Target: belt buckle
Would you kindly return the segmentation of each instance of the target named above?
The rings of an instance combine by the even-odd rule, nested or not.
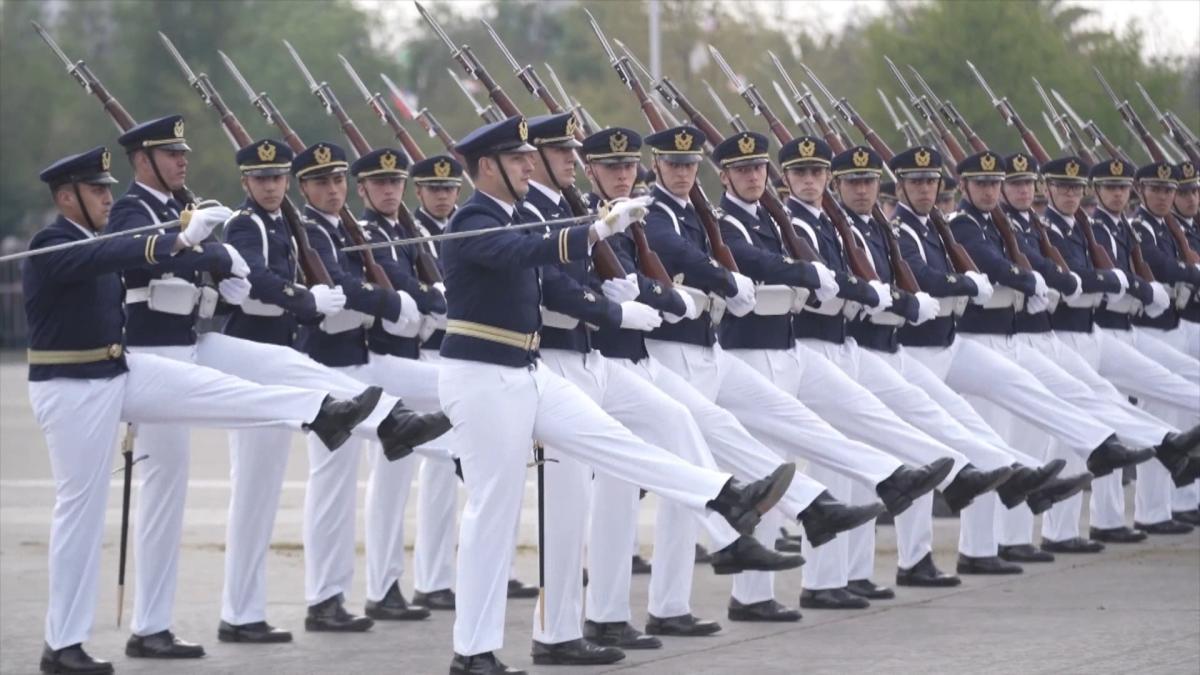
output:
[[[108,347],[107,352],[108,358],[113,360],[117,359],[121,357],[123,352],[123,348],[121,344],[113,344]]]
[[[536,332],[527,340],[528,348],[527,346],[528,351],[538,351],[540,344],[541,336],[540,332]]]

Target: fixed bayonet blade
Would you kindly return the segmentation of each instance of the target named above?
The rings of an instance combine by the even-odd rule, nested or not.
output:
[[[1002,101],[992,90],[982,75],[971,61],[967,60],[966,63],[974,76],[991,100],[994,105],[999,105]],[[924,82],[918,73],[918,77],[923,84]]]
[[[919,99],[915,92],[902,74],[898,67],[889,57],[885,55],[884,59],[889,68],[893,73],[894,76],[899,82],[912,103],[915,104]]]
[[[1111,87],[1097,67],[1093,66],[1094,73],[1097,78],[1106,92],[1118,108],[1122,107],[1122,101]]]
[[[1163,120],[1164,116],[1162,112],[1153,101],[1152,99],[1144,87],[1140,83],[1135,81],[1135,85],[1142,96],[1150,108],[1156,119]]]
[[[1055,124],[1050,115],[1044,110],[1040,112],[1043,120],[1055,141],[1061,151],[1068,152],[1069,149],[1061,136],[1058,132]]]
[[[218,49],[218,54],[229,71],[248,98],[253,102],[258,98],[258,94],[253,89],[237,67],[227,55],[222,51]]]
[[[552,66],[547,63],[543,63],[546,69],[553,85],[557,91],[561,100],[566,104],[578,107],[578,103],[573,103],[571,98],[567,93],[565,89]]]
[[[472,94],[468,89],[465,84],[456,74],[453,70],[447,68],[447,72],[463,94],[473,106],[477,114],[482,116],[487,110],[477,102]]]
[[[591,12],[584,8],[584,10],[588,17],[591,28],[596,35],[609,59],[611,65],[616,65],[619,60],[609,41]]]
[[[778,57],[773,51],[767,50],[772,62],[778,71],[791,92],[793,100],[798,100],[802,97],[801,93]]]
[[[772,79],[772,84],[775,91],[781,102],[791,117],[794,125],[801,125],[803,119],[787,96],[779,82]]]
[[[519,63],[493,28],[489,22],[481,18],[481,22],[490,36],[497,45],[504,56],[516,73],[520,72],[524,69]]]
[[[727,120],[731,120],[735,117],[725,105],[713,87],[708,81],[702,79],[702,83],[705,88],[714,102],[723,118]]]
[[[1078,126],[1082,128],[1087,126],[1081,117],[1074,110],[1060,93],[1053,89],[1051,89],[1051,93],[1054,99],[1058,101],[1058,102],[1065,112],[1074,122]]]
[[[719,67],[724,73],[739,94],[745,93],[746,85],[720,53],[712,44],[706,46]]]
[[[800,66],[805,72],[809,78],[823,93],[835,108],[839,107],[837,98],[833,94],[816,75],[813,71],[801,62]]]
[[[158,34],[162,42],[167,50],[172,56],[183,72],[189,83],[194,85],[197,79],[194,73],[178,51],[170,39],[160,30]]]
[[[414,0],[417,10],[438,36],[447,46],[451,50],[454,57],[459,56],[460,50],[449,37],[438,23],[420,3]]]
[[[339,60],[359,91],[368,102],[372,100],[375,96],[369,89],[361,79],[353,67],[343,55],[339,54],[337,56]]]
[[[393,103],[405,118],[411,120],[415,118],[414,114],[405,101],[403,94],[399,87],[385,74],[380,73],[381,78],[387,87],[392,97]]]
[[[320,86],[301,58],[298,53],[293,47],[288,40],[284,39],[282,41],[294,61],[301,71],[303,76],[310,87],[310,92],[315,93],[320,89]]]
[[[69,72],[73,70],[76,64],[68,57],[44,28],[37,21],[31,21],[32,26],[39,35],[48,45],[52,50],[60,59],[66,67]]]
[[[641,72],[648,82],[654,83],[655,79],[648,70],[637,57],[633,54],[631,50],[617,38],[613,38],[612,41],[626,56],[635,67]]]

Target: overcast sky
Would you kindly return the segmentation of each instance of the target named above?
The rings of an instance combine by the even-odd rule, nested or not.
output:
[[[1115,30],[1123,29],[1130,21],[1136,21],[1141,27],[1145,36],[1145,53],[1146,57],[1185,56],[1200,52],[1200,0],[1069,0],[1069,4],[1078,4],[1097,10],[1095,21],[1099,27]],[[886,9],[887,1],[880,0],[750,0],[762,5],[784,2],[788,11],[799,15],[803,14],[809,23],[815,15],[821,18],[820,25],[826,30],[840,30],[845,23],[856,16],[878,14]],[[411,26],[417,15],[414,6],[406,0],[354,0],[360,4],[381,7],[388,13],[405,19],[405,25]],[[486,0],[423,0],[431,5],[449,1],[458,6],[463,13],[477,12]]]

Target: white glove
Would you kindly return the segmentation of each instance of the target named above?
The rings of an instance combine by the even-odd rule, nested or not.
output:
[[[664,317],[668,323],[676,323],[683,319],[693,320],[699,317],[701,313],[692,297],[687,293],[678,288],[674,288],[673,292],[679,296],[685,305],[685,311],[683,317],[668,313],[664,313]]]
[[[232,262],[230,272],[233,276],[245,278],[250,272],[250,268],[244,259],[235,248],[228,244],[223,244],[230,257]]]
[[[816,289],[815,293],[818,300],[823,303],[835,298],[840,290],[840,287],[833,272],[826,266],[822,263],[818,262],[811,263],[816,270],[819,278],[820,286]]]
[[[415,324],[420,325],[421,317],[415,298],[405,291],[399,289],[397,292],[401,299],[401,311],[397,323]]]
[[[1035,277],[1035,290],[1034,295],[1039,297],[1045,299],[1047,295],[1047,286],[1043,275],[1036,271],[1031,272]]]
[[[624,278],[610,279],[603,282],[601,288],[603,295],[609,300],[619,304],[636,299],[640,292],[636,275],[632,274]]]
[[[973,302],[978,305],[985,305],[990,299],[994,293],[994,289],[987,276],[981,273],[972,271],[968,271],[963,274],[977,286],[977,293],[973,298]]]
[[[344,308],[346,302],[346,298],[340,286],[332,287],[322,284],[318,284],[309,289],[314,298],[317,312],[326,315],[334,314]]]
[[[1151,303],[1143,307],[1146,315],[1151,318],[1155,318],[1162,314],[1170,305],[1170,296],[1165,286],[1160,282],[1149,282],[1153,291],[1153,298]]]
[[[919,325],[936,317],[940,309],[940,303],[926,292],[917,292],[915,296],[919,304],[917,320],[912,325]]]
[[[180,235],[186,247],[192,247],[209,237],[215,228],[230,219],[233,215],[233,211],[227,207],[219,205],[193,211],[187,226]]]
[[[755,292],[754,285],[751,279],[739,273],[735,272],[733,273],[738,289],[737,295],[725,298],[728,310],[736,317],[744,316],[754,309],[755,301]]]
[[[1049,301],[1047,295],[1035,295],[1031,296],[1028,296],[1025,301],[1025,310],[1031,314],[1037,314],[1046,311],[1049,305]]]
[[[251,288],[251,284],[246,279],[238,277],[229,277],[218,282],[218,290],[222,298],[228,303],[234,305],[240,305],[248,298]]]
[[[869,316],[873,316],[889,309],[893,302],[891,295],[891,287],[877,280],[872,280],[868,282],[871,288],[875,290],[879,298],[879,304],[873,307],[864,308],[866,312]]]
[[[625,231],[631,224],[641,221],[645,216],[652,201],[652,197],[646,196],[632,199],[621,199],[615,200],[609,204],[609,212],[601,219],[592,224],[592,229],[601,240],[613,235]]]
[[[1120,300],[1125,294],[1129,286],[1128,278],[1122,269],[1113,268],[1111,271],[1116,275],[1121,287],[1121,291],[1114,293],[1106,293],[1105,297],[1109,303],[1114,303]]]
[[[1073,301],[1080,297],[1083,293],[1082,288],[1082,280],[1080,276],[1073,272],[1068,272],[1069,275],[1075,279],[1075,289],[1071,294],[1064,296],[1063,300]]]
[[[622,314],[620,328],[644,331],[650,331],[661,326],[662,318],[656,310],[649,306],[639,302],[630,300],[620,303]]]
[[[444,296],[446,293],[446,285],[442,282],[436,282],[432,284],[432,288],[438,291]]]

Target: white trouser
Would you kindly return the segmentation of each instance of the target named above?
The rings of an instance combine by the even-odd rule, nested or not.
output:
[[[190,431],[184,426],[146,425],[138,429],[135,444],[135,457],[147,457],[139,465],[140,487],[135,531],[136,585],[132,629],[135,634],[148,635],[170,628],[187,485],[190,450]],[[187,346],[133,347],[135,353],[150,353],[180,361],[199,364],[264,384],[282,384],[330,392],[339,397],[350,397],[360,392],[363,386],[351,380],[328,376],[333,372],[291,348],[253,342],[211,332],[199,335],[196,344]],[[374,428],[395,401],[388,396],[386,401],[382,399],[374,414],[355,429],[356,436],[374,437]],[[282,439],[285,435],[276,429],[239,432],[270,439]],[[267,462],[270,452],[247,462]],[[264,529],[268,538],[272,526],[268,524]]]
[[[414,590],[426,593],[453,588],[454,579],[454,561],[457,531],[456,518],[460,480],[456,474],[450,451],[452,430],[417,450],[422,456],[418,478],[417,523],[413,559]],[[438,364],[443,360],[436,350],[421,350],[419,361]]]
[[[1167,331],[1152,328],[1138,327],[1137,330],[1157,339],[1161,340],[1176,350],[1194,359],[1200,360],[1200,323],[1182,320],[1175,329]]]
[[[147,354],[130,353],[126,356],[130,372],[110,379],[82,380],[63,378],[28,383],[33,412],[46,437],[57,492],[49,544],[49,604],[45,626],[45,643],[55,650],[88,640],[98,591],[96,587],[114,445],[121,419],[136,424],[195,425],[221,427],[249,427],[284,426],[295,430],[315,417],[326,394],[287,387],[264,387],[215,371]]]
[[[1143,421],[1155,430],[1140,441],[1138,445],[1156,445],[1169,432],[1178,430],[1128,402],[1129,395],[1172,406],[1171,393],[1190,392],[1193,386],[1137,352],[1112,332],[1097,328],[1092,333],[1062,332],[1057,334],[1059,339],[1073,355],[1086,365],[1070,371],[1091,387],[1097,394],[1117,401],[1127,408],[1144,416]],[[1123,526],[1125,522],[1125,492],[1122,482],[1122,471],[1113,473],[1093,481],[1089,513],[1092,526],[1105,529]],[[1172,488],[1169,473],[1154,459],[1137,467],[1139,478],[1134,491],[1141,493],[1143,502],[1162,520],[1161,513],[1169,513]]]
[[[899,460],[864,443],[846,437],[840,430],[860,424],[859,413],[877,413],[876,420],[890,415],[878,400],[823,356],[797,343],[791,350],[728,350],[770,381],[785,397],[800,401],[801,406],[790,405],[773,391],[762,389],[756,399],[746,399],[746,406],[761,411],[765,428],[747,425],[757,438],[771,446],[812,461],[811,467],[820,465],[824,471],[849,479],[873,495],[876,486],[903,465]],[[734,596],[744,604],[772,598],[773,572],[745,572],[735,577]],[[771,548],[778,527],[761,533]],[[742,419],[743,409],[733,411]]]
[[[574,386],[545,367],[517,368],[446,358],[439,372],[439,396],[455,428],[453,452],[462,462],[468,501],[461,521],[457,569],[457,601],[454,634],[455,653],[469,656],[502,648],[507,584],[513,553],[513,525],[519,516],[525,477],[525,465],[534,439],[604,472],[701,511],[718,495],[731,476],[691,465],[664,450],[641,441]]]
[[[803,344],[824,355],[880,401],[891,413],[888,417],[898,422],[885,428],[864,429],[867,433],[865,440],[913,465],[920,466],[942,457],[952,457],[955,467],[939,487],[945,489],[969,462],[967,456],[936,437],[955,426],[945,411],[925,392],[908,382],[878,354],[858,347],[853,338],[840,345],[814,340],[802,340]],[[918,501],[896,519],[898,565],[906,568],[916,564],[928,551],[932,528],[931,501]],[[874,569],[875,525],[873,521],[848,532],[845,538],[846,572],[851,580],[868,578]],[[878,500],[874,491],[851,484],[849,501],[856,505]],[[813,551],[818,555],[838,555],[834,552]]]
[[[1164,331],[1159,329],[1134,326],[1130,331],[1123,331],[1107,329],[1102,334],[1106,336],[1115,336],[1126,333],[1122,340],[1146,357],[1161,365],[1169,371],[1193,384],[1200,384],[1200,359],[1186,352],[1186,347],[1178,337],[1185,334],[1180,330]],[[1194,391],[1193,400],[1200,395]]]
[[[668,449],[692,464],[716,471],[717,466],[686,407],[667,396],[645,379],[594,352],[586,354],[563,350],[543,350],[542,364],[576,386],[610,415],[640,438],[656,446]],[[555,479],[562,475],[564,486],[546,499],[546,625],[542,628],[539,607],[534,608],[533,640],[552,644],[580,638],[583,591],[580,571],[587,523],[591,470],[576,461],[555,469]],[[722,517],[714,513],[701,514],[666,501],[660,507],[660,524],[673,538],[662,546],[694,554],[697,527],[703,523],[723,548],[739,536]],[[609,532],[592,537],[592,545],[598,547],[589,559],[589,591],[603,598],[610,590],[592,585],[597,577],[602,585],[631,572],[629,548],[611,541],[628,542],[628,533]],[[651,578],[650,613],[656,616],[674,616],[688,613],[693,564],[670,570],[654,571]],[[628,607],[628,590],[623,597],[606,601]],[[626,531],[636,529],[635,519],[625,523]],[[557,448],[546,448],[555,458],[563,455]],[[626,484],[636,497],[637,486]],[[607,508],[602,502],[596,508]]]
[[[358,461],[364,443],[356,439],[345,448],[348,452],[332,452],[314,435],[307,439],[310,471],[305,497],[303,537],[305,550],[306,602],[311,606],[350,590],[354,572]],[[392,584],[401,578],[404,567],[404,510],[416,461],[413,454],[394,462],[384,458],[381,443],[366,443],[371,465],[365,504],[367,567],[366,596],[368,600],[381,601]],[[432,412],[440,409],[437,394],[437,367],[411,359],[371,354],[368,363],[335,369],[363,383],[383,387],[389,394],[402,398],[408,407],[420,412]]]
[[[1136,329],[1132,331],[1106,330],[1097,327],[1092,334],[1074,333],[1059,335],[1073,345],[1094,343],[1088,363],[1099,375],[1126,396],[1135,397],[1143,401],[1154,401],[1177,410],[1188,420],[1188,427],[1200,423],[1200,389],[1192,378],[1194,371],[1200,371],[1200,363],[1169,348],[1160,341],[1141,337]]]
[[[1091,414],[1095,419],[1113,428],[1122,440],[1134,446],[1145,446],[1159,443],[1170,429],[1152,416],[1133,406],[1107,381],[1090,366],[1081,349],[1095,359],[1098,354],[1097,342],[1088,334],[1064,332],[1021,334],[1012,337],[1010,342],[1016,359],[1056,394]],[[1124,525],[1123,493],[1120,471],[1092,482],[1089,518],[1093,526],[1106,528]],[[1057,504],[1043,515],[1043,538],[1058,541],[1078,536],[1083,495],[1078,495]],[[1051,455],[1067,460],[1062,443],[1055,443]],[[1086,465],[1069,462],[1065,472],[1076,472]],[[1086,460],[1086,453],[1080,453],[1082,459]]]
[[[652,384],[664,397],[681,405],[686,417],[679,417],[678,411],[669,411],[674,420],[668,424],[655,414],[648,419],[619,419],[644,438],[682,454],[690,462],[704,466],[718,465],[743,481],[755,480],[782,462],[750,436],[726,410],[718,407],[682,378],[650,356],[635,363],[628,360],[608,360],[625,371]],[[593,504],[587,550],[589,578],[586,615],[589,620],[601,622],[630,621],[631,551],[636,551],[637,516],[640,505],[638,487],[597,472],[593,482]],[[677,505],[659,501],[657,509],[648,604],[650,614],[662,618],[688,613],[697,530],[690,514],[681,512]],[[710,518],[701,523],[716,550],[731,544],[734,532],[722,528]]]

